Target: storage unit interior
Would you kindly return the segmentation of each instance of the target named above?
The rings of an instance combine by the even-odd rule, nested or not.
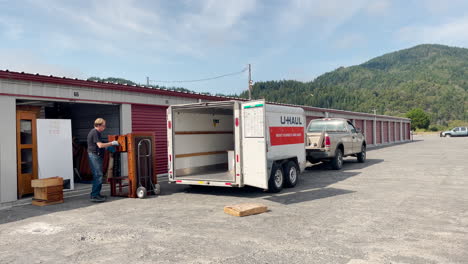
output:
[[[234,103],[222,105],[187,108],[173,108],[172,117],[173,128],[174,170],[176,179],[183,180],[224,181],[234,181],[235,177],[234,166],[235,147],[234,128]]]
[[[107,142],[107,136],[111,134],[120,134],[120,105],[102,104],[95,104],[34,100],[17,100],[16,104],[18,110],[27,110],[34,109],[37,113],[38,118],[53,119],[71,119],[73,146],[73,164],[75,175],[75,181],[82,181],[87,182],[92,180],[92,174],[89,165],[87,155],[87,135],[93,127],[95,119],[99,117],[106,119],[106,130],[102,132],[102,138],[103,142]],[[104,162],[104,173],[107,168],[107,159],[110,153],[106,152]],[[115,163],[115,167],[120,167]]]

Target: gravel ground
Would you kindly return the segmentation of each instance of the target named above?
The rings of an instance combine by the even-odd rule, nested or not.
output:
[[[162,195],[143,200],[112,198],[104,204],[91,204],[86,195],[68,198],[64,204],[45,207],[19,206],[0,211],[0,263],[235,263],[468,263],[468,138],[440,138],[433,135],[415,136],[415,142],[374,149],[368,152],[368,161],[364,164],[357,163],[354,158],[348,158],[342,171],[333,171],[322,165],[314,166],[302,174],[298,186],[274,195],[252,188],[235,189],[210,187],[196,188],[162,183]],[[223,206],[241,202],[256,202],[266,204],[271,211],[263,214],[238,218],[223,213]]]

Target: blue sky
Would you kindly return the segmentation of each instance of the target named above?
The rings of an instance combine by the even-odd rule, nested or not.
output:
[[[26,0],[14,1],[0,0],[0,68],[42,74],[82,78],[93,76],[104,77],[120,77],[144,84],[148,75],[151,80],[189,80],[211,77],[244,69],[248,63],[252,63],[252,79],[256,81],[290,79],[309,81],[322,74],[342,66],[357,65],[382,54],[424,43],[435,43],[468,48],[468,0],[441,1],[437,0],[418,1],[362,0],[347,1],[343,0],[268,0],[182,0],[178,1],[114,0]],[[247,73],[211,81],[191,83],[151,83],[169,86],[181,86],[200,92],[240,93],[247,88]]]

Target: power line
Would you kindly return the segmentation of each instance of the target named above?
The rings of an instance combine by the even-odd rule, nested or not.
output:
[[[157,83],[180,83],[199,82],[213,80],[225,77],[237,75],[241,74],[247,71],[248,69],[248,67],[245,68],[241,70],[241,71],[229,73],[213,77],[199,79],[189,80],[175,80],[171,81],[165,80],[151,80],[147,79],[147,81]]]

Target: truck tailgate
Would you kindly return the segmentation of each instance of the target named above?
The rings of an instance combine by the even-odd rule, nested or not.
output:
[[[318,133],[307,133],[307,141],[306,148],[321,148],[323,143],[324,137],[325,132],[322,132]]]

